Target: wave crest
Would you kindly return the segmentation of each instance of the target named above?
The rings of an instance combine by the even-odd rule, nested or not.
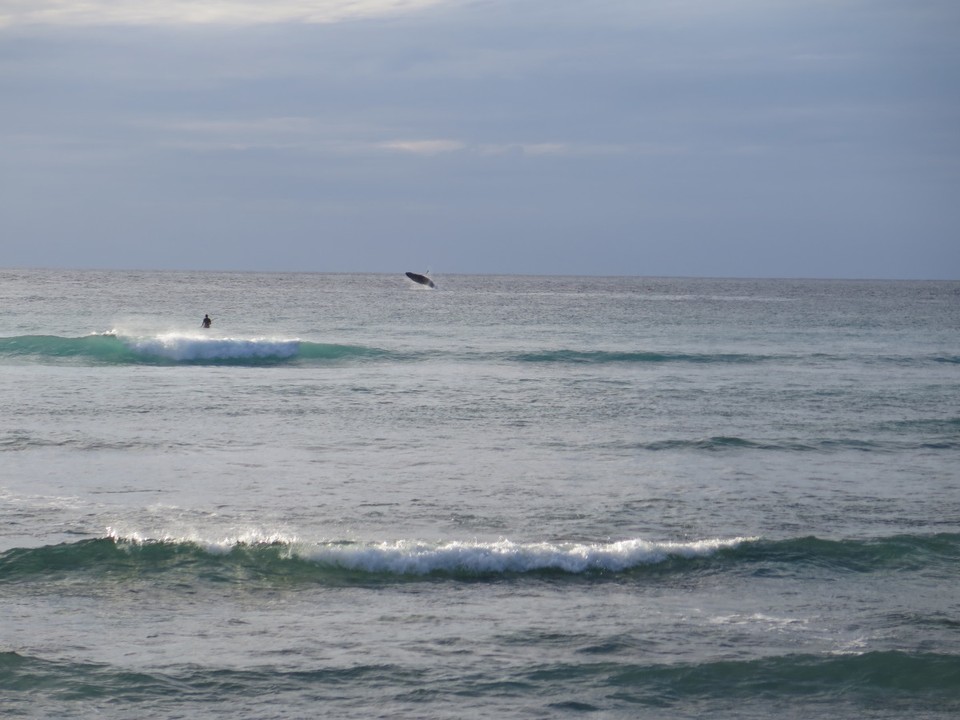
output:
[[[228,360],[262,359],[271,358],[280,360],[292,358],[299,352],[300,339],[238,338],[209,338],[173,333],[168,333],[146,338],[119,338],[123,343],[138,355],[149,358],[161,358],[178,362]]]
[[[369,545],[328,545],[305,551],[305,557],[314,561],[345,569],[408,575],[424,575],[437,572],[482,574],[499,573],[525,573],[548,570],[577,574],[593,571],[622,572],[639,566],[660,563],[672,556],[688,558],[709,555],[724,547],[734,547],[747,539],[736,538],[729,540],[706,540],[687,543],[657,542],[636,539],[607,543],[516,543],[505,539],[491,543],[457,541],[435,544],[418,541],[387,542]]]
[[[0,357],[31,358],[49,362],[71,360],[79,362],[120,365],[127,364],[169,365],[184,364],[268,365],[295,362],[318,362],[351,358],[362,359],[384,355],[383,351],[368,347],[317,343],[294,338],[253,337],[247,338],[221,337],[195,333],[172,332],[146,335],[129,335],[114,330],[105,333],[76,337],[34,335],[0,338]]]
[[[205,568],[204,572],[239,571],[257,575],[287,576],[311,580],[346,573],[397,579],[405,576],[420,577],[439,574],[456,577],[470,577],[553,572],[575,575],[591,573],[621,573],[671,560],[707,557],[723,549],[735,547],[754,538],[713,539],[688,542],[653,542],[638,538],[606,543],[518,543],[503,539],[495,542],[398,540],[378,542],[334,541],[308,543],[281,535],[255,534],[212,541],[194,537],[150,539],[136,534],[124,534],[111,530],[105,538],[30,549],[15,549],[0,554],[0,583],[32,575],[77,571],[107,573],[114,577],[146,568],[175,572],[187,568]]]
[[[543,542],[521,543],[503,539],[494,542],[401,540],[374,542],[343,540],[307,542],[279,534],[257,533],[217,540],[189,537],[153,539],[111,531],[107,537],[44,547],[10,550],[0,553],[0,584],[34,578],[48,578],[84,572],[117,583],[146,571],[223,579],[226,583],[242,579],[266,582],[321,583],[386,582],[432,577],[469,580],[548,574],[592,578],[630,576],[636,573],[697,574],[704,572],[793,573],[806,571],[848,573],[938,571],[951,571],[960,559],[960,534],[911,535],[861,540],[832,540],[809,537],[774,540],[746,537],[707,539],[688,542],[656,542],[637,538],[610,542]]]

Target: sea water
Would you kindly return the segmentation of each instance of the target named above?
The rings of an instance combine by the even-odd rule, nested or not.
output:
[[[355,275],[11,270],[0,275],[0,714],[34,718],[702,718],[956,718],[960,704],[960,282],[931,282],[440,276],[431,290],[397,275]]]

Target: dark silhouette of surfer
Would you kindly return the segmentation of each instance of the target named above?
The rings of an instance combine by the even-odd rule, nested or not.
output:
[[[201,324],[202,328],[210,328],[212,324],[212,321],[208,314],[205,314]]]

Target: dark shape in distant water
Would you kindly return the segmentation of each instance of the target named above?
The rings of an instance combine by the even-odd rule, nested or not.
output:
[[[419,284],[427,286],[431,288],[435,288],[436,286],[434,282],[428,277],[426,275],[412,272],[405,272],[406,276],[410,279]]]

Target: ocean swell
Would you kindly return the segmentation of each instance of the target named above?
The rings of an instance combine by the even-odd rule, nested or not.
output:
[[[147,335],[131,335],[113,332],[77,337],[31,335],[0,338],[0,358],[53,362],[69,361],[99,365],[179,365],[183,364],[252,365],[273,365],[299,362],[312,363],[336,360],[375,358],[385,355],[384,351],[369,347],[309,342],[296,338],[253,337],[249,338],[220,337],[202,334],[172,332]]]
[[[911,535],[859,540],[833,540],[810,537],[775,540],[741,537],[683,542],[657,542],[641,539],[583,543],[568,542],[442,541],[403,540],[372,542],[337,540],[310,543],[279,536],[260,536],[205,541],[194,537],[148,539],[112,531],[107,537],[42,547],[13,549],[0,554],[0,584],[31,579],[48,579],[80,572],[108,576],[116,582],[143,572],[185,574],[195,577],[293,582],[345,582],[378,579],[385,582],[430,577],[469,579],[535,576],[544,574],[601,578],[622,576],[657,567],[663,572],[679,574],[709,572],[801,572],[805,568],[838,572],[917,571],[947,571],[960,561],[960,536],[951,534]]]
[[[348,573],[387,580],[408,577],[443,576],[454,578],[520,576],[545,572],[572,575],[595,574],[617,574],[675,559],[684,560],[709,557],[720,551],[754,541],[749,538],[715,539],[686,542],[657,542],[635,539],[606,543],[516,543],[505,539],[494,542],[464,541],[428,542],[414,539],[378,542],[332,541],[309,543],[277,537],[207,541],[196,538],[145,539],[135,534],[124,535],[112,531],[107,537],[36,548],[14,549],[0,554],[0,584],[17,580],[86,572],[120,579],[126,574],[133,576],[148,568],[151,572],[188,572],[193,574],[296,579],[315,581]]]

